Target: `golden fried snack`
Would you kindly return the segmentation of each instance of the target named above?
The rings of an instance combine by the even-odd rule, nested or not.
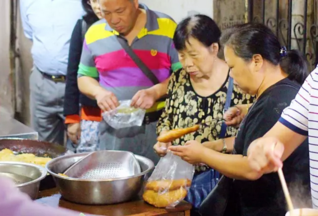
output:
[[[14,152],[12,150],[8,149],[4,149],[0,151],[0,156],[5,155],[14,155]]]
[[[183,128],[175,129],[168,131],[168,132],[161,135],[157,138],[157,141],[165,143],[171,142],[176,139],[180,138],[185,135],[191,133],[192,133],[198,130],[200,126],[198,125],[194,125],[193,127]]]
[[[190,187],[191,185],[191,181],[187,179],[180,179],[176,180],[165,180],[151,181],[147,182],[146,186],[145,187],[146,190],[152,190],[156,192],[165,190],[169,190],[170,191],[178,189],[182,187]]]
[[[33,154],[27,153],[15,155],[13,151],[9,149],[4,149],[0,151],[0,161],[14,161],[19,162],[30,163],[38,165],[45,167],[45,166],[51,159],[52,158],[46,157],[39,157]]]
[[[156,207],[165,207],[169,206],[174,203],[182,200],[186,197],[187,193],[187,191],[185,188],[181,187],[179,189],[171,191],[161,194],[152,190],[146,190],[143,195],[143,199],[148,203]]]

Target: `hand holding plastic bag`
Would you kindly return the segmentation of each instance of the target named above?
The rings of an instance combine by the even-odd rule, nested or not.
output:
[[[130,106],[131,102],[131,100],[130,100],[119,101],[120,105],[115,109],[110,111],[107,111],[102,114],[103,118],[109,125],[115,129],[119,129],[124,128],[136,126],[141,126],[143,122],[145,116],[146,110],[141,109],[132,107]]]
[[[174,207],[180,203],[186,196],[192,180],[194,173],[194,166],[184,161],[178,156],[173,155],[171,152],[168,152],[166,156],[161,158],[154,171],[146,184],[144,193],[143,198],[146,202],[157,207]]]

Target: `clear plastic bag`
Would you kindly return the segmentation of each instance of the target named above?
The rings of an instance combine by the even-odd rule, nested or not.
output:
[[[161,207],[172,208],[179,204],[186,196],[189,188],[191,185],[192,179],[195,171],[194,166],[190,164],[183,160],[178,156],[173,155],[171,152],[168,152],[166,156],[162,157],[158,163],[154,171],[146,183],[145,188],[143,195],[143,199],[148,203],[157,207]]]
[[[130,127],[137,126],[141,126],[143,122],[145,116],[146,110],[132,107],[130,106],[131,102],[131,100],[125,100],[123,101],[119,101],[120,105],[115,109],[110,111],[107,111],[102,114],[103,118],[109,125],[115,129],[127,128]]]

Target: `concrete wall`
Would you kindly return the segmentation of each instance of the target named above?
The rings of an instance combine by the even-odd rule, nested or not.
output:
[[[181,20],[189,15],[197,12],[208,15],[208,16],[213,17],[213,7],[214,1],[212,0],[139,0],[140,3],[144,3],[145,4],[151,9],[166,13],[167,14],[171,16],[176,22],[180,22]]]
[[[245,0],[214,0],[214,8],[213,6],[214,12],[213,11],[214,16],[213,19],[214,19],[220,28],[222,30],[223,30],[232,26],[238,24],[244,23],[248,21],[247,8],[247,1]]]
[[[20,57],[16,58],[15,73],[10,66],[10,34],[10,4],[17,4],[18,0],[0,0],[0,30],[1,28],[0,37],[0,104],[1,108],[6,110],[12,116],[18,116],[21,121],[29,125],[30,120],[29,109],[29,76],[32,65],[32,58],[30,52],[31,42],[25,38],[22,31],[20,18],[18,9],[17,26],[17,52]]]
[[[18,87],[17,91],[19,96],[19,101],[21,104],[20,111],[21,109],[20,117],[23,122],[28,125],[30,125],[30,111],[29,96],[30,92],[29,87],[29,77],[33,62],[32,57],[30,53],[32,42],[24,36],[24,35],[21,22],[20,13],[18,13],[17,34],[18,40],[17,45],[20,56],[17,66],[17,74],[19,74],[20,79],[20,82],[18,82]]]
[[[8,111],[13,116],[13,99],[12,95],[13,85],[10,68],[10,54],[9,56],[10,50],[10,0],[1,0],[0,3],[0,40],[0,106],[4,109]]]
[[[199,13],[207,15],[213,18],[218,24],[221,29],[224,29],[236,24],[241,23],[247,22],[247,0],[172,0],[174,1],[166,0],[140,0],[140,2],[145,4],[152,9],[160,11],[165,13],[171,16],[176,22],[180,22],[184,18],[195,13]],[[227,13],[227,11],[231,11],[231,13]]]

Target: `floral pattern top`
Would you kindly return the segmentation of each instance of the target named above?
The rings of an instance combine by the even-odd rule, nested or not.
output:
[[[168,88],[168,96],[166,100],[165,108],[158,122],[157,129],[158,136],[163,130],[170,130],[178,128],[183,128],[192,126],[196,124],[201,124],[200,128],[197,132],[186,135],[179,139],[177,139],[171,144],[176,145],[184,145],[187,141],[194,140],[201,142],[211,141],[219,139],[219,135],[221,130],[221,126],[223,121],[223,110],[225,105],[226,97],[229,82],[229,75],[224,83],[216,92],[209,96],[205,97],[198,95],[195,91],[191,83],[189,75],[184,69],[180,69],[172,74]],[[231,107],[236,105],[253,103],[255,98],[247,94],[243,94],[241,90],[236,86],[234,86],[232,96]],[[224,137],[232,137],[237,135],[237,128],[231,127],[227,127],[226,136]],[[196,171],[204,171],[208,169],[208,167],[204,165],[196,166]]]

